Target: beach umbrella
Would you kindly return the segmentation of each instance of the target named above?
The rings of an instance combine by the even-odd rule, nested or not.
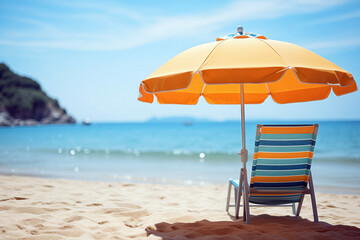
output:
[[[239,27],[237,33],[215,39],[216,41],[193,47],[179,54],[167,62],[142,81],[139,88],[139,101],[150,103],[154,102],[154,95],[160,104],[196,104],[202,95],[209,104],[241,104],[242,149],[240,153],[243,166],[241,170],[245,173],[244,192],[244,203],[247,204],[249,190],[246,173],[246,163],[248,159],[248,153],[245,143],[245,115],[244,104],[259,104],[263,102],[270,96],[277,103],[283,104],[312,101],[326,99],[332,91],[338,96],[357,91],[357,86],[352,74],[318,55],[297,45],[285,42],[267,39],[265,36],[243,32],[243,28]],[[245,218],[249,220],[248,206],[245,205]]]

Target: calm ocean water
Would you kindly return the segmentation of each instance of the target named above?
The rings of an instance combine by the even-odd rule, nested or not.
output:
[[[196,122],[191,125],[186,125],[182,123],[148,123],[115,123],[93,124],[89,126],[75,125],[61,125],[26,127],[0,128],[0,174],[33,175],[46,177],[78,179],[101,181],[122,181],[187,184],[226,183],[229,178],[238,178],[241,163],[237,154],[241,147],[240,122]],[[336,187],[360,189],[360,121],[347,122],[319,122],[320,126],[317,140],[312,168],[315,186],[322,187]],[[248,167],[251,167],[256,126],[256,122],[246,122],[247,145],[250,156]]]

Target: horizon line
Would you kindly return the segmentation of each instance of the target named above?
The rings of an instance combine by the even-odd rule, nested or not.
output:
[[[207,118],[197,118],[189,117],[187,120],[187,117],[166,117],[162,118],[157,118],[153,121],[152,118],[145,120],[123,120],[125,121],[119,120],[111,121],[105,120],[95,121],[91,121],[91,123],[99,124],[104,123],[180,123],[188,121],[197,122],[212,122],[216,123],[216,122],[220,123],[225,122],[241,122],[241,119],[229,119],[219,120]],[[360,119],[297,119],[248,119],[250,120],[245,120],[245,124],[247,122],[311,122],[347,122],[360,122]],[[77,121],[77,124],[81,124],[82,121]]]

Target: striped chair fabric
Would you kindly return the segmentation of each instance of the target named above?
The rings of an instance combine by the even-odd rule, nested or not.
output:
[[[286,190],[305,190],[309,179],[310,170],[316,138],[315,125],[259,125],[256,137],[253,164],[250,183],[250,189],[257,190],[262,193],[253,193],[257,191],[251,191],[250,197],[249,201],[253,203],[271,205],[292,203],[299,202],[302,193],[291,194],[287,193],[282,194],[281,191]],[[264,193],[264,190],[268,190],[270,193]],[[277,192],[275,194],[270,192]]]

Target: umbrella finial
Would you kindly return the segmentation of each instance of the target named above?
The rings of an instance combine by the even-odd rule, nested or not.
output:
[[[240,26],[237,28],[237,32],[241,35],[243,35],[243,28],[244,27]]]

